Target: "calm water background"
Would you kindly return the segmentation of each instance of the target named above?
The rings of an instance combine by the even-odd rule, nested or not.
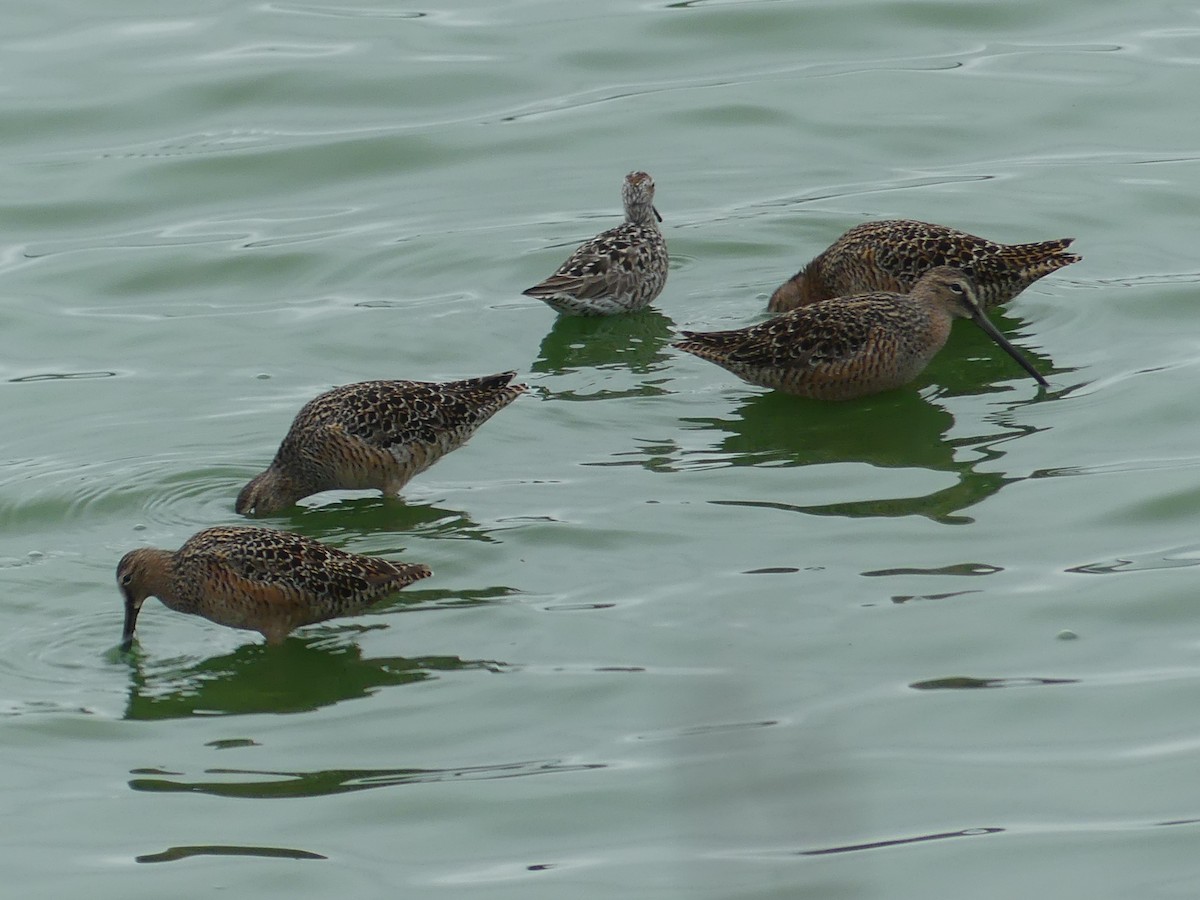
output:
[[[444,898],[1158,898],[1200,894],[1200,621],[1196,612],[1200,455],[1196,227],[1200,178],[1200,12],[1193,4],[1058,2],[446,2],[432,8],[311,2],[91,3],[8,4],[0,16],[0,316],[3,437],[0,441],[0,725],[4,893],[16,897],[379,897],[400,891]],[[199,528],[232,521],[236,489],[267,462],[298,406],[330,385],[374,377],[452,378],[514,368],[534,389],[396,499],[328,493],[271,522],[355,551],[427,562],[437,574],[370,616],[306,628],[282,647],[147,603],[132,659],[116,655],[122,612],[112,573],[121,553],[142,543],[174,547]],[[1086,260],[1037,284],[995,318],[1053,381],[1045,393],[967,324],[915,387],[852,404],[824,405],[768,394],[667,346],[676,327],[734,327],[760,320],[768,292],[850,224],[896,215],[942,222],[1011,242],[1073,235]],[[653,173],[674,266],[654,311],[604,322],[563,320],[518,292],[550,272],[576,243],[619,219],[619,180],[633,167]]]

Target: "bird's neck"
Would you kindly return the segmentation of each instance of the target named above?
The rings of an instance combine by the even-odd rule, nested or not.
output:
[[[187,603],[178,596],[175,556],[172,551],[148,548],[144,557],[142,580],[147,595],[158,597],[163,604],[179,611],[186,611]]]
[[[626,221],[644,227],[658,229],[658,223],[651,204],[632,204],[626,207]]]

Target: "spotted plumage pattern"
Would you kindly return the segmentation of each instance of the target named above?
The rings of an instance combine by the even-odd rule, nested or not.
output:
[[[371,381],[342,386],[319,395],[301,408],[269,467],[244,486],[236,501],[236,512],[247,515],[271,515],[288,508],[304,497],[330,489],[376,489],[395,495],[408,480],[463,444],[484,422],[527,390],[524,384],[510,384],[516,372],[505,373],[445,383],[405,381]]]
[[[924,272],[939,265],[959,268],[975,282],[980,301],[986,310],[1007,302],[1046,274],[1081,260],[1080,256],[1066,251],[1074,239],[1068,238],[1025,244],[1001,244],[941,225],[909,220],[888,220],[863,223],[850,229],[800,271],[774,291],[768,305],[768,311],[781,312],[826,299],[876,291],[907,293]]]
[[[661,217],[653,204],[655,186],[651,178],[646,172],[632,172],[625,177],[622,193],[626,222],[616,227],[605,231],[578,247],[554,274],[522,293],[542,300],[560,313],[584,316],[600,316],[637,311],[646,307],[661,293],[668,275],[668,251],[659,224]]]
[[[823,400],[848,400],[899,387],[915,379],[947,342],[954,318],[971,318],[1043,386],[1047,382],[995,328],[983,313],[973,282],[959,270],[939,266],[922,275],[910,293],[875,292],[826,300],[799,307],[760,324],[741,329],[707,333],[683,332],[685,339],[673,346],[719,365],[748,382],[792,394]]]
[[[199,616],[232,628],[260,631],[271,645],[281,643],[292,630],[304,625],[361,613],[375,602],[432,573],[425,565],[393,563],[387,560],[348,553],[294,533],[249,526],[212,527],[196,533],[176,551],[145,547],[128,552],[118,563],[117,580],[126,605],[121,649],[128,650],[132,643],[137,617],[146,598],[156,595],[169,609]]]

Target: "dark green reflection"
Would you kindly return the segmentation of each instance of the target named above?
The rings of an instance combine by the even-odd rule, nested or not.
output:
[[[866,577],[886,577],[900,575],[935,575],[958,576],[983,576],[995,574],[1004,570],[1000,567],[984,563],[966,562],[937,567],[900,567],[867,571],[860,573]]]
[[[1024,390],[1022,379],[1032,381],[1026,373],[975,324],[966,321],[956,323],[949,341],[918,380],[918,386],[935,383],[945,396],[969,396],[1007,391],[1014,388]],[[1058,375],[1069,373],[1074,369],[1055,369],[1050,358],[1022,347],[1021,352],[1035,368],[1051,381]],[[1022,320],[1007,314],[992,312],[988,317],[1003,334],[1010,335],[1022,328]],[[1053,386],[1042,394],[1042,398],[1057,396],[1063,390]],[[1013,343],[1020,343],[1019,334]]]
[[[720,504],[774,508],[808,514],[853,517],[892,517],[920,515],[945,524],[965,524],[974,520],[958,513],[996,494],[1002,487],[1018,479],[993,471],[975,471],[982,462],[990,466],[1004,454],[998,445],[1040,430],[1031,426],[1001,425],[995,433],[967,438],[946,438],[955,421],[949,412],[912,391],[899,391],[842,404],[823,403],[772,392],[754,394],[741,401],[728,417],[683,420],[691,426],[725,433],[714,448],[689,454],[685,463],[743,466],[770,465],[811,465],[841,462],[860,462],[883,468],[919,468],[955,474],[956,483],[927,495],[809,505],[766,500],[760,501],[711,501]],[[648,448],[643,464],[651,468],[683,468],[675,461],[664,462],[663,448]]]
[[[329,857],[309,851],[288,848],[228,845],[194,845],[173,847],[158,853],[140,855],[134,858],[137,863],[173,862],[197,856],[249,856],[253,857],[307,860],[323,860]]]
[[[928,402],[914,391],[897,391],[843,403],[813,401],[772,391],[745,396],[732,410],[730,416],[719,418],[684,418],[685,425],[726,433],[712,452],[713,460],[730,465],[755,465],[768,464],[801,465],[856,461],[889,468],[919,467],[945,471],[952,468],[955,446],[942,437],[953,427],[954,418],[946,409]]]
[[[309,772],[280,772],[234,769],[206,769],[205,775],[230,776],[230,780],[185,781],[173,778],[134,778],[128,783],[132,790],[163,793],[195,793],[230,798],[253,799],[283,799],[327,796],[385,787],[450,781],[454,782],[499,779],[574,772],[605,768],[604,764],[563,763],[559,760],[535,760],[514,763],[447,769],[425,769],[415,768],[324,770]],[[247,776],[262,776],[256,781],[247,781]]]
[[[446,509],[423,503],[408,503],[401,497],[374,495],[347,498],[337,502],[327,502],[317,507],[294,506],[287,514],[290,526],[316,539],[327,539],[342,534],[356,534],[393,533],[433,539],[465,539],[489,542],[494,541],[488,529],[471,519],[466,512]],[[352,515],[353,528],[346,527]]]
[[[937,690],[986,689],[1073,684],[1078,683],[1079,679],[1063,678],[1022,677],[980,678],[967,676],[953,676],[911,683],[910,687],[917,690]]]
[[[292,637],[278,648],[249,642],[228,654],[212,657],[191,665],[146,665],[135,653],[125,719],[156,720],[205,715],[226,715],[306,712],[348,700],[366,697],[382,687],[417,683],[436,677],[437,673],[464,670],[505,671],[506,663],[489,660],[466,660],[453,656],[363,658],[361,649],[354,643],[335,642],[328,637]]]
[[[620,366],[638,374],[646,374],[661,369],[673,354],[665,348],[672,336],[673,322],[658,310],[651,308],[634,314],[602,317],[559,316],[541,343],[537,359],[530,368],[534,373],[565,374],[582,368]]]

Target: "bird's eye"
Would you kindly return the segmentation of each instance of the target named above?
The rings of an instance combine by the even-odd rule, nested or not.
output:
[[[132,581],[132,573],[127,573],[121,577],[120,582],[122,586],[128,586]]]
[[[951,282],[949,286],[950,290],[956,294],[961,295],[965,293],[964,289],[962,284],[958,282]]]

